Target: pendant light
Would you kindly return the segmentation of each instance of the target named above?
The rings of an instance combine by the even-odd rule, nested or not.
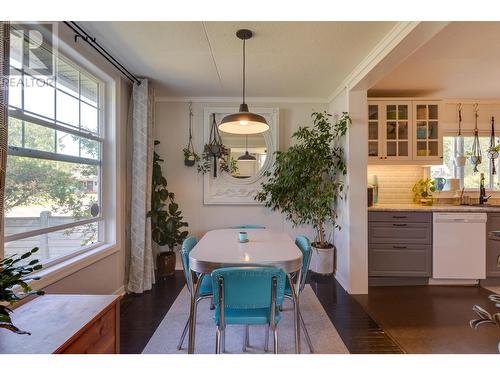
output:
[[[249,154],[248,149],[248,137],[246,134],[245,139],[245,146],[246,144],[245,150],[246,148],[245,154],[242,155],[238,157],[238,160],[241,161],[256,161],[256,158],[252,155]]]
[[[239,107],[239,112],[225,116],[219,126],[219,130],[227,133],[238,134],[258,134],[269,130],[269,126],[263,116],[250,112],[249,111],[248,106],[245,102],[246,67],[246,47],[245,42],[253,36],[252,30],[242,29],[237,31],[236,36],[243,41],[243,54],[242,103]]]

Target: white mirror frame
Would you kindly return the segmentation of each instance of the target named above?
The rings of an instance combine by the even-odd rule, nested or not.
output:
[[[213,171],[206,173],[204,177],[203,201],[205,205],[263,205],[254,199],[260,188],[264,177],[264,173],[272,167],[275,159],[274,152],[278,150],[278,140],[279,108],[267,108],[251,107],[252,112],[259,114],[264,116],[270,128],[267,132],[263,133],[267,149],[267,156],[264,165],[257,174],[251,177],[243,179],[235,178],[224,172],[218,171],[218,178],[213,178]],[[212,121],[212,115],[215,114],[219,124],[221,118],[229,114],[238,112],[238,107],[204,107],[204,144],[208,143]]]

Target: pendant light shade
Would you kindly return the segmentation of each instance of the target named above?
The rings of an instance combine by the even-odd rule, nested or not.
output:
[[[243,29],[237,31],[236,36],[243,41],[243,74],[242,97],[242,103],[239,107],[239,112],[225,116],[219,125],[219,130],[227,133],[238,134],[255,134],[262,133],[269,130],[269,126],[263,116],[250,112],[249,111],[248,106],[245,102],[246,70],[246,54],[245,41],[251,38],[253,34],[250,30]]]
[[[256,157],[252,155],[249,154],[248,149],[248,136],[246,136],[245,141],[245,148],[246,150],[244,154],[238,157],[237,161],[256,161]]]

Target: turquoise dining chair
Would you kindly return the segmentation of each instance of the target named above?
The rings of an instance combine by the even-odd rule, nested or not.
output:
[[[234,226],[230,228],[232,229],[266,229],[266,227],[265,226],[257,225],[240,225],[238,226]]]
[[[283,302],[284,296],[286,275],[282,269],[267,267],[231,267],[218,269],[212,272],[212,286],[214,293],[214,302],[215,306],[214,319],[216,326],[216,353],[220,354],[225,348],[225,333],[226,325],[245,325],[245,336],[243,342],[243,350],[248,344],[248,325],[265,325],[273,330],[274,338],[274,353],[278,354],[278,324],[281,319],[281,314],[278,308]]]
[[[181,250],[181,258],[187,287],[191,296],[194,292],[190,289],[189,276],[189,254],[194,247],[197,243],[197,239],[193,236],[188,236],[183,242]],[[198,283],[200,283],[197,296],[195,303],[194,316],[193,315],[194,325],[196,324],[196,319],[197,305],[201,300],[213,297],[213,292],[211,279],[209,275],[201,274],[198,279]],[[188,329],[190,317],[188,319],[184,327],[177,349],[180,350],[182,349],[182,345],[185,339]]]
[[[312,254],[312,249],[309,241],[306,237],[301,235],[296,237],[295,243],[297,247],[301,250],[303,257],[302,259],[301,276],[299,287],[299,293],[301,293],[304,288]],[[310,353],[314,353],[314,349],[306,326],[300,310],[299,312],[300,323],[303,330],[309,347]],[[286,281],[285,292],[285,298],[290,299],[294,304],[294,309],[296,308],[295,303],[293,296],[293,291],[289,282],[288,277]],[[266,352],[268,349],[267,344],[266,346]],[[265,334],[268,335],[268,332]]]

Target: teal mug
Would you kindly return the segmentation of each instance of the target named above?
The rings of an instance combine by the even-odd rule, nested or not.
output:
[[[244,242],[248,241],[248,236],[247,232],[241,231],[239,233],[239,240],[240,242]]]

